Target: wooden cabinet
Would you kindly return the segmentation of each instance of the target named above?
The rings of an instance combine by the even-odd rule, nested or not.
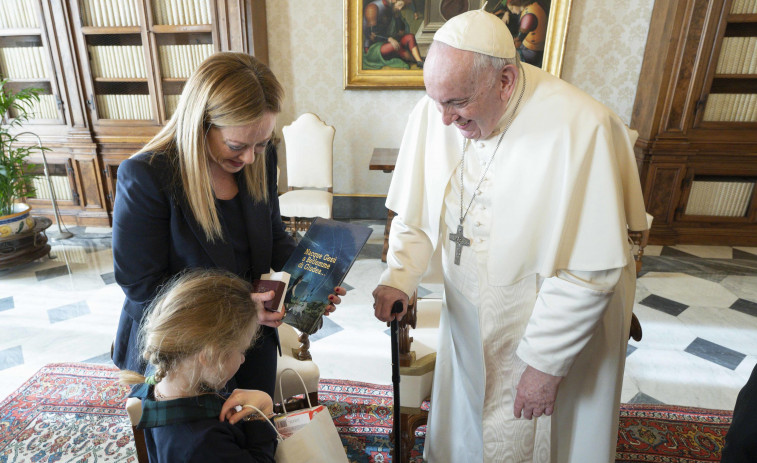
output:
[[[3,33],[0,37],[0,76],[10,80],[8,87],[14,91],[32,87],[40,89],[40,100],[29,110],[36,124],[49,125],[61,125],[65,123],[63,114],[58,82],[45,20],[40,2],[26,0],[7,0],[0,18]],[[13,117],[14,113],[2,116]],[[11,9],[15,10],[15,14],[11,15]]]
[[[0,74],[11,79],[10,88],[39,87],[43,96],[34,118],[21,129],[40,135],[44,145],[52,149],[47,155],[52,180],[64,222],[76,225],[110,225],[118,165],[158,132],[171,117],[187,77],[204,58],[215,52],[232,50],[250,53],[267,63],[265,0],[3,0],[0,6]],[[35,214],[53,217],[49,186],[38,190],[38,198],[28,198]],[[23,140],[36,144],[36,138],[24,136]],[[44,178],[40,169],[39,185]]]
[[[649,243],[659,244],[757,245],[757,93],[757,0],[657,0],[654,6],[631,124],[640,133],[635,149],[647,210],[655,217]]]

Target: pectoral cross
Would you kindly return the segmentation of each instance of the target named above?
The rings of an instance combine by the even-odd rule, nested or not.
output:
[[[455,257],[454,264],[459,265],[463,246],[470,246],[470,240],[464,237],[463,232],[463,225],[459,224],[457,229],[457,233],[449,233],[449,240],[455,243]]]

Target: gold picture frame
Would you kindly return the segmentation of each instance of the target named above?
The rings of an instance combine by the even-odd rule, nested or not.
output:
[[[411,63],[410,69],[391,68],[387,66],[376,70],[363,69],[363,9],[369,0],[344,0],[345,31],[344,36],[344,89],[424,89],[422,69]],[[541,68],[560,78],[570,13],[571,0],[550,0],[545,45]],[[434,32],[446,21],[436,10],[442,2],[438,0],[425,0],[424,5],[423,18],[427,18],[414,34],[420,47],[429,45]],[[475,3],[480,7],[480,2],[498,4],[500,1],[485,0],[467,0],[468,8],[473,9]]]

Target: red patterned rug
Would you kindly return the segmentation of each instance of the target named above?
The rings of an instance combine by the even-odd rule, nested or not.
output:
[[[130,426],[123,407],[128,390],[117,384],[115,368],[106,366],[76,363],[48,364],[0,404],[0,463],[107,462],[136,462]],[[616,462],[674,463],[719,462],[725,435],[731,421],[731,411],[652,405],[624,405],[622,409]],[[339,380],[320,380],[319,400],[330,410],[351,462],[388,462],[392,443],[388,437],[392,424],[392,387]],[[425,429],[420,427],[410,461],[420,462],[425,434]]]
[[[720,462],[721,453],[732,418],[732,411],[645,404],[623,404],[621,407],[619,433],[616,457],[616,462],[671,462],[684,463],[707,462]]]
[[[64,363],[47,365],[37,372],[18,389],[0,403],[0,463],[33,462],[37,463],[70,462],[136,462],[136,454],[130,425],[124,407],[129,390],[117,383],[117,371],[112,367],[90,364]]]

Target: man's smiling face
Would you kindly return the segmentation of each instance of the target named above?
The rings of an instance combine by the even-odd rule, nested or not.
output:
[[[466,139],[485,139],[491,135],[505,110],[504,84],[497,78],[497,73],[492,69],[483,70],[477,80],[473,68],[473,53],[442,45],[436,45],[431,48],[424,66],[424,81],[428,96],[435,101],[437,108],[441,113],[445,125],[454,124]]]

